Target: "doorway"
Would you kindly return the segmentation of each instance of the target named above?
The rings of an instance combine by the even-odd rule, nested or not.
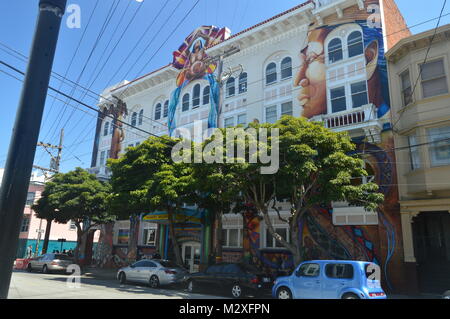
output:
[[[419,287],[422,292],[436,293],[440,294],[447,290],[450,290],[450,216],[448,212],[428,212],[420,213],[413,221],[413,233],[415,254],[418,266],[418,271]]]
[[[190,273],[198,272],[199,270],[201,252],[201,248],[200,243],[196,242],[187,242],[182,244],[182,258],[185,266],[186,266]]]

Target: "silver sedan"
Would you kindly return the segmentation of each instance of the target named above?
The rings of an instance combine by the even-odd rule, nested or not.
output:
[[[32,259],[28,262],[27,270],[30,272],[34,270],[39,270],[44,273],[48,273],[52,271],[57,271],[66,272],[68,266],[74,263],[73,258],[68,256],[69,255],[54,253],[48,253]]]
[[[123,285],[127,282],[137,282],[149,284],[150,287],[157,288],[161,285],[168,285],[186,282],[188,271],[172,262],[166,260],[152,259],[150,260],[141,260],[127,267],[124,267],[118,270],[117,274],[117,278]]]

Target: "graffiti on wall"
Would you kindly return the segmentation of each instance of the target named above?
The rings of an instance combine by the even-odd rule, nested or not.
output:
[[[178,50],[173,53],[173,59],[172,66],[180,70],[176,80],[177,87],[171,95],[168,113],[168,125],[170,136],[176,128],[176,120],[175,116],[181,93],[184,87],[193,81],[199,79],[204,79],[209,82],[210,90],[210,110],[208,120],[208,128],[216,128],[219,111],[219,85],[216,79],[213,75],[217,67],[216,62],[205,53],[208,47],[218,43],[226,38],[229,33],[228,29],[211,26],[202,26],[193,31],[185,40]]]

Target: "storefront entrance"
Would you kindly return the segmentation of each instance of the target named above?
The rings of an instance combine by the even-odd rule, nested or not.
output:
[[[200,271],[199,270],[200,259],[201,253],[201,247],[200,243],[196,242],[187,242],[182,245],[182,255],[183,261],[185,265],[191,273]]]
[[[447,290],[450,290],[450,213],[446,212],[428,212],[419,214],[414,220],[413,224],[414,244],[414,249],[418,267],[419,287],[422,292],[437,293],[442,293]]]

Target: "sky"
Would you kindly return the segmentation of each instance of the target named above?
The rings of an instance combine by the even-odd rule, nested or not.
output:
[[[304,2],[299,0],[145,0],[141,2],[134,0],[67,0],[68,5],[78,5],[81,11],[81,28],[71,28],[67,27],[67,13],[62,24],[53,67],[54,72],[91,90],[88,94],[78,89],[74,90],[73,85],[61,82],[58,76],[52,78],[50,85],[94,107],[100,93],[107,87],[125,79],[130,80],[170,63],[173,51],[177,49],[187,35],[200,25],[214,25],[229,28],[233,34]],[[49,91],[52,96],[47,97],[39,141],[58,145],[60,128],[65,129],[61,167],[62,173],[77,167],[88,168],[90,164],[96,120],[95,113],[76,103]],[[24,57],[6,50],[6,46],[28,57],[38,12],[38,0],[16,0],[12,1],[0,1],[0,60],[10,64],[21,70],[27,69]],[[22,86],[22,82],[9,76],[22,77],[0,64],[0,93],[2,97],[0,119],[0,166],[4,168]],[[436,27],[437,20],[415,26],[430,19],[438,18],[444,0],[395,0],[405,19],[413,35]],[[50,159],[42,148],[37,148],[34,164],[48,167]],[[450,4],[446,4],[442,20],[440,25],[450,24]],[[148,33],[140,40],[143,33],[151,25]],[[109,23],[103,24],[110,16]]]

